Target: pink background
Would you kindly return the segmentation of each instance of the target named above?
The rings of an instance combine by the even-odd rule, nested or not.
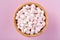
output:
[[[60,40],[60,0],[33,0],[35,1],[31,0],[0,0],[0,40]],[[49,21],[47,28],[44,32],[43,34],[42,32],[42,35],[35,37],[33,37],[29,38],[22,35],[17,32],[13,24],[13,16],[14,12],[19,5],[25,2],[30,2],[28,1],[35,2],[36,2],[40,4],[46,9],[48,16],[48,23]]]

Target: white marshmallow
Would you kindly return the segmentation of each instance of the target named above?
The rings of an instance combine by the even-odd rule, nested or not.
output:
[[[36,17],[40,17],[40,14],[37,14]]]
[[[19,10],[17,15],[21,14],[23,12],[20,11]]]
[[[18,28],[22,27],[18,25]]]
[[[32,34],[36,31],[32,29],[30,34]]]
[[[23,23],[26,23],[28,21],[24,20]]]
[[[29,8],[28,4],[27,6],[26,4],[26,8]]]
[[[34,17],[34,14],[30,14],[30,17]]]
[[[27,29],[30,30],[31,29],[28,25]]]
[[[27,8],[24,6],[23,9],[24,10]]]
[[[30,24],[32,24],[32,22],[27,23]]]
[[[41,28],[40,27],[36,27],[36,30],[37,32],[40,31]]]
[[[37,27],[41,30],[44,26],[39,26]]]
[[[17,21],[19,22],[17,23],[23,23],[23,20],[21,19]]]
[[[23,30],[23,27],[18,27],[22,30]]]
[[[38,13],[42,12],[40,11],[42,10],[38,7],[36,8]]]
[[[23,27],[25,25],[22,23],[19,25]]]
[[[23,19],[26,17],[24,15],[20,15],[20,18]]]
[[[37,23],[38,27],[40,24],[38,21]]]
[[[27,19],[31,18],[29,17],[31,16],[27,16]]]
[[[25,16],[28,16],[30,14],[27,12],[25,12]]]
[[[45,20],[45,16],[42,16],[42,19]]]
[[[37,22],[35,19],[33,23],[36,24]]]
[[[30,10],[28,10],[28,13],[32,11]]]
[[[37,20],[37,17],[34,17],[35,20]]]
[[[38,30],[35,30],[35,33],[38,33]]]
[[[41,13],[44,14],[44,11],[42,9]]]
[[[26,33],[29,34],[30,32],[31,31],[27,30]]]
[[[42,9],[41,13],[41,17],[45,16],[44,15],[44,11]]]
[[[31,8],[35,8],[35,5],[33,4],[32,3]]]
[[[27,32],[27,28],[26,29],[25,27],[24,32]]]
[[[34,12],[34,8],[31,8],[31,9],[30,13],[33,14]]]
[[[29,27],[32,28],[32,26],[33,25],[29,24]]]
[[[45,22],[43,20],[42,25],[45,26]]]
[[[16,19],[19,19],[19,16],[16,16]]]
[[[36,21],[41,22],[42,20],[42,18],[40,16],[39,19]]]

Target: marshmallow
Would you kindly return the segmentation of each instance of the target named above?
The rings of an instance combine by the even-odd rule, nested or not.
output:
[[[26,19],[25,21],[24,19],[23,23],[27,23]]]
[[[35,20],[37,20],[37,17],[34,17]]]
[[[37,22],[35,19],[33,23],[36,24]]]
[[[29,24],[29,27],[32,28],[32,26],[33,25]]]
[[[24,31],[24,33],[27,32],[27,28],[25,28]]]
[[[22,27],[18,27],[22,30],[25,28]]]
[[[31,33],[29,34],[32,34],[36,31],[32,29],[31,29]]]
[[[35,8],[35,5],[33,4],[32,3],[31,8]]]
[[[17,21],[19,23],[23,23],[23,20],[21,19]]]
[[[40,14],[36,14],[36,17],[40,17]]]
[[[45,16],[42,16],[42,19],[45,20],[46,19]]]
[[[20,28],[20,26],[17,27]]]
[[[44,17],[44,11],[42,9],[41,13],[41,17]]]
[[[43,27],[38,26],[40,27],[36,27],[35,33],[38,33],[41,29]]]
[[[41,22],[42,20],[42,18],[40,16],[39,19],[36,21]]]
[[[42,9],[41,13],[44,14],[44,11]]]
[[[33,14],[34,12],[34,8],[31,8],[31,9],[30,13]]]
[[[43,20],[42,25],[45,26],[45,22]]]
[[[27,8],[24,6],[23,9],[24,10]]]
[[[30,24],[32,24],[32,22],[27,23]]]
[[[19,16],[16,16],[16,19],[19,19]]]
[[[34,14],[30,14],[31,17],[34,17]]]
[[[18,11],[17,15],[18,15],[22,13],[22,9],[21,11]]]
[[[28,30],[25,32],[28,34],[30,34],[30,31]]]
[[[37,23],[38,27],[40,24],[38,21]]]
[[[35,30],[35,33],[38,33],[38,30]]]
[[[25,16],[29,15],[29,13],[27,12],[25,12]]]
[[[28,10],[28,14],[30,11],[32,10]]]
[[[28,25],[27,29],[30,30],[31,29]]]
[[[23,27],[25,25],[22,23],[19,25]]]
[[[29,8],[28,4],[27,6],[26,4],[26,8]]]
[[[36,8],[38,13],[42,12],[40,11],[42,10],[38,7]]]

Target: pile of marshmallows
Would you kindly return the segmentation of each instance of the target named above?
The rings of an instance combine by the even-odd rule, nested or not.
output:
[[[46,19],[44,15],[44,10],[42,10],[38,7],[37,7],[33,4],[29,5],[25,5],[24,8],[23,6],[21,10],[19,10],[16,16],[17,24],[18,28],[24,33],[29,34],[35,34],[39,32],[45,25],[46,24],[44,20]]]

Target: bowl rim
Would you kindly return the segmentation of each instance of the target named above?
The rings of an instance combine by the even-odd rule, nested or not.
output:
[[[45,9],[39,4],[35,2],[27,2],[22,4],[18,7],[17,8],[14,13],[13,16],[13,22],[15,26],[15,27],[19,33],[25,36],[30,37],[34,37],[40,35],[46,28],[48,24],[48,16]],[[30,4],[34,4],[43,10],[44,10],[46,19],[46,24],[42,30],[38,33],[37,33],[34,35],[29,35],[25,34],[18,29],[16,22],[16,13],[25,5],[32,5]]]

